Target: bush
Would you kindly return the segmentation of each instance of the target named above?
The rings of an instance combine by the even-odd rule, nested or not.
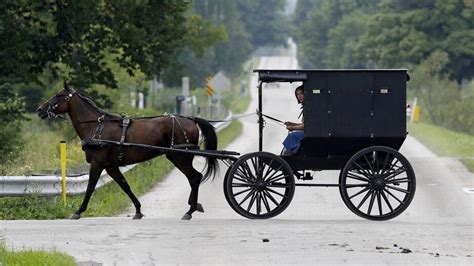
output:
[[[443,52],[438,51],[429,56],[426,60],[417,67],[413,73],[413,79],[409,84],[410,88],[414,90],[414,94],[420,98],[420,103],[430,122],[436,125],[451,129],[460,132],[470,134],[474,134],[474,116],[471,114],[474,109],[474,95],[467,93],[463,95],[460,85],[455,81],[451,80],[447,77],[443,76],[440,72],[442,68],[448,61],[447,55]]]
[[[0,164],[7,163],[18,155],[21,150],[22,144],[22,139],[21,134],[19,134],[21,126],[21,121],[26,119],[23,115],[25,108],[24,99],[13,93],[13,89],[10,84],[4,84],[0,86],[0,155]]]

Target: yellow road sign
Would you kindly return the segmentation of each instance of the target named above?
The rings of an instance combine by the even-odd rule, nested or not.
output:
[[[208,76],[207,78],[206,76],[206,92],[207,96],[211,97],[214,93],[214,88],[210,85],[209,81],[210,82],[212,78],[212,76]]]

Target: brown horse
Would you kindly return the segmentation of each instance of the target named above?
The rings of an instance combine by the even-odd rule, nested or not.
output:
[[[88,203],[101,174],[104,169],[130,198],[136,209],[133,219],[141,219],[144,215],[140,212],[141,205],[119,169],[120,166],[142,162],[163,154],[163,151],[120,145],[126,143],[132,143],[175,148],[181,147],[198,148],[199,134],[199,128],[204,136],[206,150],[217,150],[217,138],[214,127],[206,120],[194,117],[187,117],[168,115],[153,117],[128,119],[103,112],[88,98],[79,93],[65,83],[63,89],[38,107],[37,112],[41,119],[58,117],[58,114],[68,113],[74,128],[82,141],[87,161],[90,165],[89,181],[83,202],[79,210],[72,215],[70,219],[79,219],[81,215],[87,208]],[[193,154],[180,154],[166,153],[166,157],[187,177],[191,187],[191,191],[188,201],[190,208],[181,219],[188,220],[192,218],[192,213],[197,210],[203,212],[202,206],[198,201],[199,184],[215,174],[218,165],[216,159],[207,157],[206,168],[204,176],[192,166]],[[116,141],[117,145],[101,142],[101,140]]]

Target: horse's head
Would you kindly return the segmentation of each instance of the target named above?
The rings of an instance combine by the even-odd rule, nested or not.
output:
[[[64,82],[64,88],[60,90],[57,94],[53,96],[39,106],[36,111],[37,111],[38,115],[41,119],[50,118],[56,118],[60,114],[68,112],[70,108],[70,101],[76,92],[73,88],[69,88],[66,82]]]

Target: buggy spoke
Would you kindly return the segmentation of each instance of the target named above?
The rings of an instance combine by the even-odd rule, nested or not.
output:
[[[356,177],[361,178],[366,180],[370,180],[370,177],[367,176],[362,173],[357,169],[355,170],[349,170],[347,174]]]
[[[385,172],[385,168],[387,164],[389,157],[389,153],[386,153],[386,155],[383,166],[382,165],[381,173],[384,173]]]
[[[379,211],[379,215],[382,216],[382,209],[381,196],[379,190],[377,193],[377,202]]]
[[[264,179],[265,181],[269,181],[271,179],[275,177],[275,175],[277,175],[282,167],[284,166],[282,165],[279,166],[279,167],[275,169],[271,168],[270,169],[274,170],[272,171],[273,173],[269,176]]]
[[[252,186],[250,184],[236,183],[232,183],[232,187],[236,188],[237,187],[248,187]]]
[[[272,189],[267,187],[266,190],[271,192],[275,194],[280,196],[281,197],[286,198],[286,196]]]
[[[268,184],[267,187],[272,187],[283,188],[287,188],[292,187],[289,184],[285,183],[271,183],[273,184]]]
[[[272,170],[271,166],[273,162],[273,159],[272,159],[269,164],[264,164],[268,167],[267,168],[264,175],[261,176],[263,176],[262,179],[265,180],[266,180],[269,174],[273,172],[273,168]]]
[[[247,207],[247,212],[250,212],[250,210],[252,207],[255,201],[256,197],[256,192],[255,190],[252,194],[250,202],[248,206]]]
[[[271,212],[270,206],[267,199],[264,191],[260,192],[261,194],[262,201],[264,205],[266,210],[267,210],[267,213]]]
[[[365,182],[368,182],[369,180],[365,178],[362,178],[351,173],[348,173],[347,176],[349,178]]]
[[[349,188],[362,187],[367,187],[370,185],[368,184],[350,184],[345,186],[347,187],[345,188]]]
[[[370,213],[371,213],[374,201],[376,192],[374,191],[371,196],[371,197],[368,210],[367,214],[370,215]]]
[[[286,173],[279,173],[279,174],[272,178],[266,181],[268,183],[274,182],[283,179],[281,178],[285,178],[288,176],[284,174]]]
[[[261,196],[260,192],[257,192],[256,195],[256,201],[257,215],[260,215],[261,213]]]
[[[251,184],[254,182],[249,182],[249,180],[241,176],[237,175],[237,172],[234,176],[234,180],[235,179],[242,182],[246,184]]]
[[[402,204],[404,203],[389,191],[388,190],[384,188],[384,191],[395,199],[401,204]]]
[[[353,199],[352,198],[357,196],[363,193],[368,190],[370,189],[367,187],[363,189],[349,197],[349,199]]]
[[[280,202],[279,204],[276,200],[268,191],[265,190],[263,191],[266,196],[277,206],[279,207],[280,206]]]
[[[365,202],[369,196],[373,193],[372,190],[369,190],[362,200],[357,207],[357,209],[361,209],[360,208]]]
[[[356,162],[353,163],[359,168],[362,173],[365,173],[366,176],[372,176],[367,170],[363,168]]]
[[[389,175],[384,178],[385,180],[389,180],[407,171],[406,170],[406,169],[402,167],[400,168],[399,168],[389,174]]]
[[[375,167],[376,165],[376,172],[374,173],[379,173],[380,168],[379,170],[378,156],[377,151],[373,151],[373,153],[374,161],[376,162]]]
[[[393,179],[386,181],[387,184],[400,183],[408,183],[412,181],[407,177],[404,178],[394,179]]]
[[[372,175],[375,173],[373,169],[371,164],[367,158],[366,155],[363,155],[364,158],[370,168],[371,172],[372,170]]]
[[[244,165],[244,168],[250,177],[253,177],[253,181],[256,181],[258,177],[257,178],[257,173],[253,174],[251,169],[247,162],[244,162],[243,167]]]
[[[387,170],[387,172],[391,169],[393,169],[399,161],[396,157],[395,160],[395,161],[391,163]],[[387,173],[385,172],[381,173],[383,174]]]
[[[250,177],[252,176],[248,176],[245,172],[244,169],[240,169],[240,166],[235,173],[235,175],[236,175],[247,180],[248,180],[248,181],[253,183],[255,181],[251,178]]]
[[[403,189],[395,187],[388,185],[385,186],[387,187],[394,190],[407,194],[411,193],[410,192],[410,191]]]
[[[240,207],[249,197],[253,195],[255,191],[252,192],[247,194],[244,198],[244,200],[243,198],[239,204]]]
[[[390,209],[392,213],[393,211],[393,209],[387,197],[383,191],[380,191],[380,193],[382,196],[384,200]]]
[[[235,197],[239,195],[242,194],[251,190],[253,190],[253,188],[250,188],[243,190],[233,194],[234,198]]]

